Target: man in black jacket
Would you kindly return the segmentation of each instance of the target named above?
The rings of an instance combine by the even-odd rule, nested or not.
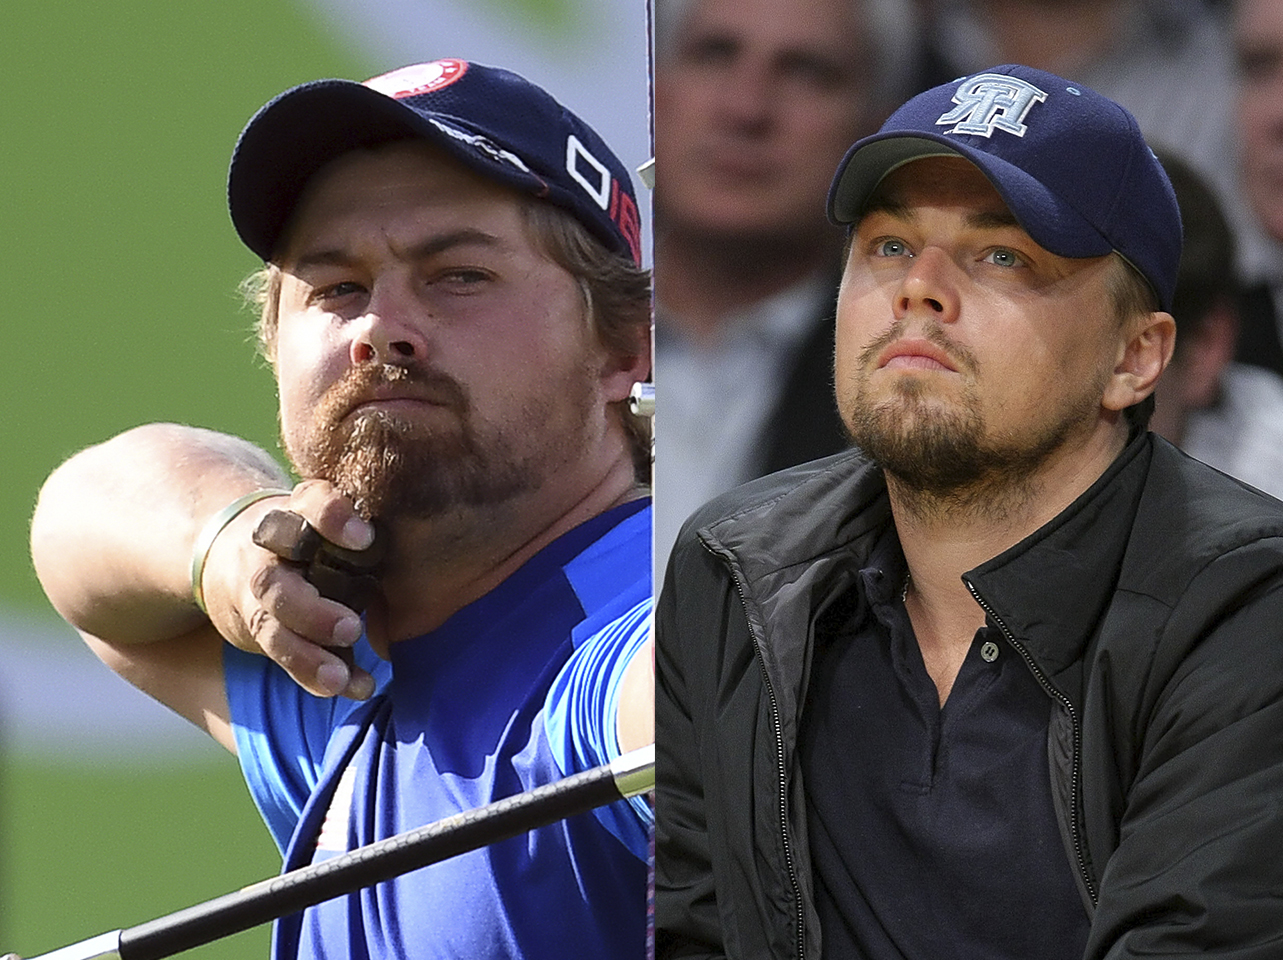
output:
[[[829,216],[851,229],[837,319],[837,404],[859,449],[740,487],[695,515],[678,540],[657,611],[657,738],[659,754],[657,917],[659,957],[804,958],[1279,956],[1283,926],[1283,816],[1283,505],[1190,460],[1146,431],[1155,383],[1171,356],[1175,329],[1169,313],[1180,254],[1180,218],[1168,180],[1126,111],[1096,93],[1044,72],[1008,65],[918,95],[846,155],[829,194]]]

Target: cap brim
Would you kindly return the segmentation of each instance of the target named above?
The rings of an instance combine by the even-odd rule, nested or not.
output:
[[[308,181],[330,161],[349,151],[409,137],[427,139],[485,175],[524,190],[537,189],[543,181],[532,173],[526,174],[507,163],[484,167],[475,150],[463,145],[423,114],[391,97],[359,83],[346,80],[321,80],[291,89],[265,105],[245,126],[234,150],[228,174],[228,203],[233,224],[243,242],[266,262],[271,259]],[[442,117],[455,129],[466,127],[461,120]]]
[[[850,224],[857,221],[870,197],[886,176],[910,161],[937,156],[961,156],[977,166],[991,182],[1022,227],[1040,246],[1060,256],[1075,258],[1102,256],[1114,250],[1112,244],[1069,204],[1023,170],[992,154],[977,150],[946,136],[922,132],[889,132],[865,138],[853,145],[839,166],[829,193],[827,209],[830,220],[837,224]]]

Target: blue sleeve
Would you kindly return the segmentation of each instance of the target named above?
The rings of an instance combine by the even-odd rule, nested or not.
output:
[[[611,762],[621,754],[616,734],[616,720],[624,671],[651,633],[652,598],[648,596],[578,646],[558,676],[547,696],[544,714],[546,735],[559,768],[567,775]],[[597,818],[638,857],[644,859],[648,856],[648,829],[654,818],[647,797],[637,796],[624,803],[598,808]]]
[[[251,795],[278,847],[284,852],[308,798],[319,781],[332,731],[357,704],[342,698],[318,698],[306,692],[269,658],[240,651],[229,644],[224,646],[224,677],[240,766]],[[363,641],[357,647],[357,662],[374,675],[377,689],[385,686],[390,675],[390,665],[378,659]]]

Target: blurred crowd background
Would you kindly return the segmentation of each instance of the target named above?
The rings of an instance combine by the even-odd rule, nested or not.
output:
[[[179,908],[275,872],[279,861],[229,759],[96,665],[44,602],[27,560],[26,526],[40,481],[67,454],[144,420],[171,419],[238,433],[276,449],[271,375],[255,360],[236,285],[256,265],[232,233],[223,202],[225,166],[237,132],[258,105],[290,85],[327,75],[359,79],[407,63],[451,55],[510,67],[541,83],[595,125],[633,169],[649,157],[646,4],[641,0],[243,0],[191,7],[154,0],[74,1],[10,9],[1,41],[9,90],[1,102],[9,279],[3,446],[5,491],[0,507],[0,643],[0,948],[31,954]],[[823,217],[828,180],[845,149],[914,92],[989,65],[1022,61],[1092,87],[1129,107],[1173,174],[1187,222],[1187,249],[1176,311],[1181,346],[1160,394],[1155,428],[1211,463],[1277,495],[1283,493],[1283,357],[1278,327],[1283,276],[1283,5],[1276,0],[654,0],[657,179],[653,231],[657,310],[657,564],[689,510],[737,482],[844,446],[831,398],[832,315],[843,235]],[[263,929],[197,951],[206,958],[267,955]]]
[[[657,0],[657,182],[655,242],[658,395],[657,546],[662,559],[687,514],[713,494],[759,474],[836,451],[847,442],[831,403],[832,316],[843,234],[825,221],[823,199],[833,170],[852,141],[875,130],[892,109],[916,92],[991,66],[1019,61],[1104,92],[1128,108],[1165,161],[1180,169],[1181,204],[1193,203],[1177,318],[1177,359],[1165,378],[1154,428],[1202,459],[1276,495],[1283,494],[1283,360],[1279,332],[1283,261],[1283,3],[1267,0]]]

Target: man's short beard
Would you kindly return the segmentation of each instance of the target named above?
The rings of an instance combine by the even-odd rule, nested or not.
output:
[[[920,382],[910,381],[899,386],[899,401],[871,405],[861,397],[848,418],[848,426],[853,440],[869,457],[907,486],[924,492],[944,495],[977,482],[986,474],[990,462],[981,446],[982,425],[978,416],[970,406],[942,408],[926,402]]]
[[[295,450],[286,447],[300,475],[328,480],[367,518],[434,517],[458,507],[502,502],[528,489],[534,483],[524,464],[494,457],[495,450],[479,439],[466,390],[452,378],[394,365],[367,365],[355,367],[323,397]],[[369,397],[379,384],[395,382],[420,386],[455,417],[450,427],[434,427],[378,409],[361,410],[348,417],[354,405]]]
[[[997,520],[1012,515],[1035,494],[1039,466],[1090,418],[1099,403],[1086,391],[1057,417],[1018,436],[989,437],[974,389],[966,388],[959,402],[931,402],[925,382],[907,376],[897,387],[896,397],[873,404],[866,397],[867,381],[858,384],[853,405],[845,412],[844,419],[853,442],[888,475],[902,496],[902,507],[924,519],[964,514]]]

